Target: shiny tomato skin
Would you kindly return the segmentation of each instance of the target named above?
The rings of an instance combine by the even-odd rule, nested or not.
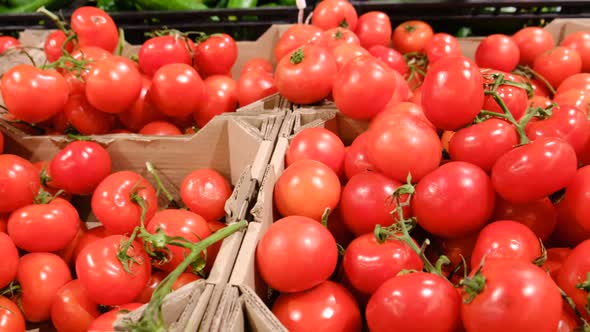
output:
[[[486,261],[482,273],[486,279],[485,287],[481,293],[476,296],[472,302],[462,304],[461,310],[464,327],[467,332],[529,331],[552,332],[556,330],[561,314],[562,302],[559,290],[548,274],[541,269],[531,263],[515,260],[491,259]],[[540,298],[544,301],[534,301]]]
[[[117,256],[121,242],[129,239],[120,235],[112,235],[89,244],[81,251],[76,261],[76,272],[79,279],[88,293],[88,298],[94,302],[106,305],[119,305],[131,302],[139,295],[149,279],[152,270],[149,257],[139,242],[135,241],[132,247],[128,249],[127,254],[136,260],[128,266],[131,273],[126,271]]]
[[[205,40],[197,44],[195,54],[195,65],[201,75],[205,77],[216,75],[223,75],[230,72],[237,58],[238,49],[235,40],[227,34],[222,33],[211,35]]]
[[[559,86],[556,91],[556,95],[558,95],[569,90],[590,90],[590,73],[579,73],[581,74],[576,74],[569,77],[564,80]]]
[[[144,76],[142,78],[142,89],[138,98],[129,109],[121,113],[117,114],[119,121],[128,129],[135,132],[139,131],[142,128],[149,123],[155,121],[162,121],[166,119],[166,116],[157,110],[148,96],[149,90],[151,86],[151,80]]]
[[[218,220],[225,216],[225,204],[232,194],[231,184],[218,172],[212,169],[200,169],[192,172],[186,176],[180,186],[180,194],[183,201],[189,210],[203,217],[208,221]]]
[[[17,279],[22,289],[22,293],[20,301],[25,318],[30,322],[41,322],[50,318],[51,307],[60,288],[72,280],[72,277],[68,266],[61,258],[56,255],[49,253],[31,253],[21,257],[19,263],[17,275]]]
[[[89,103],[84,95],[71,95],[63,111],[63,112],[69,124],[81,134],[84,135],[100,135],[109,133],[112,129],[115,123],[113,115],[100,111],[95,108]]]
[[[134,172],[128,171],[120,171],[112,174],[105,178],[94,191],[91,203],[93,213],[109,232],[113,234],[124,234],[132,231],[135,227],[140,225],[141,214],[141,210],[140,206],[131,200],[131,195],[136,194],[144,200],[146,205],[147,210],[145,215],[146,221],[150,220],[158,209],[156,191],[148,181],[140,175]]]
[[[152,84],[149,94],[151,100],[159,111],[169,116],[180,117],[191,114],[196,111],[204,99],[205,89],[204,83],[196,70],[190,66],[185,64],[168,64],[157,70],[152,80]]]
[[[276,93],[277,89],[272,72],[268,72],[263,70],[254,70],[243,73],[237,81],[237,95],[239,106],[242,107],[267,97]]]
[[[384,123],[395,123],[399,121],[403,121],[400,118],[406,115],[411,115],[417,118],[427,124],[429,124],[433,131],[437,129],[429,121],[424,114],[422,107],[420,105],[410,102],[402,102],[395,104],[393,104],[390,102],[385,109],[372,119],[369,125],[369,129],[374,128]]]
[[[403,75],[407,74],[409,70],[408,66],[403,57],[403,55],[394,49],[381,45],[375,45],[368,49],[370,54],[386,63],[390,68],[395,70]]]
[[[95,227],[84,232],[76,244],[73,251],[71,260],[74,264],[80,252],[89,244],[110,235],[106,230],[104,226],[100,225],[100,226]]]
[[[105,148],[96,143],[87,141],[76,141],[69,144],[59,152],[50,162],[49,167],[51,175],[52,185],[69,193],[79,195],[90,195],[98,185],[102,181],[111,173],[112,167],[111,157]]]
[[[515,119],[518,120],[524,115],[529,105],[527,93],[524,89],[508,85],[500,85],[497,90],[499,96],[506,105],[508,109]],[[500,113],[504,113],[497,102],[493,98],[492,96],[485,96],[484,100],[483,109],[494,112]],[[512,79],[510,76],[506,79]]]
[[[372,294],[384,283],[388,280],[398,275],[401,270],[413,270],[420,271],[424,268],[421,258],[406,244],[396,239],[387,239],[382,243],[378,242],[373,233],[369,233],[358,237],[350,243],[345,252],[343,260],[343,265],[347,280],[357,290],[365,294]]]
[[[337,64],[339,71],[354,58],[359,57],[365,55],[371,55],[368,51],[359,45],[343,44],[338,46],[337,46],[331,50],[331,52]]]
[[[61,30],[56,30],[49,35],[46,40],[44,44],[44,50],[46,57],[49,62],[53,62],[59,59],[63,55],[62,48],[67,38],[66,34]],[[73,43],[70,41],[65,47],[66,51],[70,53],[73,51],[74,47]]]
[[[70,266],[74,264],[75,260],[74,253],[75,255],[75,250],[78,245],[80,241],[88,231],[86,223],[80,220],[78,222],[79,227],[77,232],[72,241],[70,241],[64,248],[54,253],[59,256]]]
[[[21,45],[19,41],[15,38],[10,36],[0,36],[0,54],[4,53],[8,50],[13,48],[17,48]]]
[[[557,283],[568,296],[572,298],[578,309],[582,313],[584,318],[588,319],[589,314],[585,310],[588,300],[588,292],[582,289],[577,288],[577,285],[586,281],[588,271],[590,271],[590,260],[587,254],[590,249],[590,240],[586,240],[575,247],[568,256],[563,263],[557,277]]]
[[[432,65],[425,78],[422,87],[422,107],[427,118],[438,128],[446,130],[455,130],[470,123],[480,111],[484,102],[483,79],[476,64],[464,57],[445,57]]]
[[[586,115],[590,108],[590,90],[582,90],[570,89],[570,90],[556,94],[552,101],[558,105],[569,106],[573,106],[577,108]]]
[[[571,308],[567,307],[566,306],[565,308],[566,304],[564,304],[564,308],[562,312],[562,315],[558,324],[557,331],[558,332],[575,332],[576,330],[579,326],[577,318],[572,312]]]
[[[181,130],[173,124],[167,121],[154,121],[148,123],[138,131],[139,134],[144,135],[167,136],[175,136],[183,134]]]
[[[378,332],[393,331],[407,331],[416,332],[420,331],[453,332],[460,326],[460,314],[461,298],[451,283],[439,276],[423,272],[415,272],[394,277],[385,282],[371,297],[366,309],[366,317],[370,331]]]
[[[495,208],[492,220],[511,220],[519,222],[525,225],[531,229],[537,237],[543,241],[547,241],[555,229],[557,222],[557,212],[550,199],[546,197],[538,200],[525,203],[512,203],[499,198],[496,201]]]
[[[579,53],[576,51],[566,47],[558,46],[558,47],[543,53],[536,58],[533,65],[533,69],[547,80],[553,87],[557,87],[567,78],[582,71],[582,60]]]
[[[392,35],[393,47],[397,50],[404,54],[412,52],[422,52],[433,36],[433,31],[429,24],[422,21],[415,21],[410,21],[404,22],[395,28]]]
[[[464,162],[448,162],[422,178],[416,187],[416,192],[412,202],[412,208],[419,225],[429,232],[438,236],[446,238],[454,238],[463,236],[480,230],[490,217],[494,209],[495,195],[491,181],[487,174],[477,166]]]
[[[547,249],[547,259],[543,265],[542,268],[550,274],[553,279],[557,282],[557,279],[562,266],[565,261],[572,251],[572,248],[551,248]]]
[[[158,36],[148,39],[141,47],[138,54],[139,64],[142,72],[149,77],[152,77],[158,69],[165,65],[175,63],[183,63],[188,65],[192,65],[193,61],[189,47],[188,40],[179,36],[167,35],[165,36]]]
[[[25,320],[17,304],[12,301],[4,296],[0,296],[0,331],[7,332],[25,332]]]
[[[18,65],[13,67],[4,73],[1,80],[1,90],[4,103],[9,113],[13,115],[18,119],[31,123],[39,123],[48,120],[62,110],[68,100],[69,90],[66,81],[63,76],[56,71],[52,70],[44,70],[28,65]],[[41,101],[35,104],[30,101]]]
[[[40,172],[28,161],[15,155],[8,154],[4,154],[0,156],[0,197],[3,197],[0,201],[0,212],[4,213],[13,211],[24,206],[31,204],[39,191],[40,187]]]
[[[529,99],[529,107],[537,107],[546,108],[552,105],[552,101],[549,98],[541,96],[534,96],[533,98]]]
[[[333,210],[338,204],[340,197],[341,189],[338,177],[329,167],[320,162],[306,159],[297,161],[290,165],[282,174],[278,179],[275,185],[274,196],[274,201],[279,213],[283,216],[304,216],[315,220],[320,221],[323,214],[326,208]]]
[[[588,192],[590,192],[590,166],[586,166],[577,170],[575,177],[571,180],[570,184],[566,189],[566,193],[564,199],[560,204],[564,204],[567,212],[566,216],[569,216],[575,223],[579,225],[588,232],[590,232],[590,223],[587,218],[590,214],[590,210],[588,207]]]
[[[379,61],[370,56],[361,56],[351,59],[336,75],[334,81],[333,94],[334,100],[340,112],[349,117],[356,119],[370,119],[382,110],[389,101],[393,95],[395,90],[395,76],[390,68]]]
[[[435,33],[432,38],[426,45],[425,50],[429,63],[432,64],[436,62],[442,58],[450,56],[461,56],[462,54],[461,48],[457,39],[451,35],[444,33]]]
[[[0,288],[3,288],[16,278],[17,273],[19,258],[19,254],[16,246],[13,240],[5,233],[0,233],[0,252],[3,258],[3,262],[0,268]]]
[[[328,230],[317,221],[306,217],[298,216],[290,216],[279,220],[271,225],[258,244],[256,255],[256,264],[263,280],[271,287],[281,292],[291,293],[304,291],[312,288],[327,280],[336,268],[338,254],[335,240]],[[302,270],[307,272],[301,275]]]
[[[73,31],[77,34],[78,45],[79,47],[90,46],[94,46],[102,48],[112,53],[115,49],[117,45],[119,37],[117,27],[111,17],[104,11],[96,7],[84,6],[76,9],[72,14],[70,23]]]
[[[520,30],[512,36],[513,41],[518,45],[520,52],[520,64],[525,65],[532,65],[537,57],[541,54],[554,48],[556,44],[555,40],[550,32],[539,27],[527,27]]]
[[[331,281],[326,281],[321,284],[309,290],[303,292],[291,294],[281,294],[272,307],[272,312],[287,329],[293,332],[314,330],[328,332],[334,331],[351,332],[360,331],[362,326],[361,315],[357,304],[353,296],[341,285]],[[325,315],[324,312],[330,312],[330,315]]]
[[[53,325],[60,332],[82,332],[87,331],[90,325],[100,314],[98,310],[98,304],[89,299],[87,292],[80,280],[75,279],[71,281],[63,286],[58,292],[51,308],[51,318]]]
[[[520,51],[518,45],[509,36],[500,34],[492,34],[485,38],[479,45],[476,51],[475,58],[477,65],[483,68],[488,68],[507,72],[511,72],[518,65],[520,58]]]
[[[240,76],[247,72],[251,71],[260,70],[258,69],[265,71],[269,73],[273,73],[273,66],[271,62],[265,59],[261,58],[253,58],[249,60],[243,65],[243,66],[240,73]]]
[[[360,45],[360,41],[356,34],[352,31],[348,29],[340,27],[330,29],[323,32],[327,41],[326,47],[330,50],[338,46],[343,44]]]
[[[346,147],[345,152],[344,162],[343,163],[344,173],[347,179],[351,178],[355,175],[367,170],[374,170],[374,168],[368,160],[366,149],[368,134],[365,132],[358,136],[349,147]]]
[[[223,113],[234,112],[238,104],[237,85],[236,81],[229,77],[221,75],[212,75],[214,76],[207,77],[204,82],[205,86],[205,98],[198,109],[193,115],[193,117],[198,127],[202,128],[214,117]]]
[[[587,31],[579,31],[571,34],[566,37],[560,44],[560,46],[564,46],[576,51],[580,54],[582,61],[582,71],[586,72],[590,71],[590,33]]]
[[[302,24],[295,24],[288,28],[283,34],[277,43],[274,49],[275,60],[278,62],[287,54],[296,49],[306,44],[318,44],[320,45],[327,44],[323,30],[315,26]]]
[[[139,308],[144,304],[141,303],[128,303],[128,304],[117,306],[106,313],[103,314],[96,318],[89,327],[87,331],[97,332],[114,331],[114,326],[116,321],[129,312],[134,311]]]
[[[153,271],[148,281],[141,292],[138,296],[134,301],[140,303],[148,303],[151,299],[152,295],[155,290],[166,276],[166,273],[161,271]]]
[[[364,14],[359,17],[356,29],[355,31],[360,41],[360,45],[368,50],[374,46],[381,45],[386,47],[390,44],[392,31],[391,23],[389,17],[386,13],[379,11],[372,11]]]
[[[540,138],[526,145],[517,147],[505,154],[497,160],[492,169],[491,176],[495,190],[505,200],[516,203],[524,203],[543,198],[569,185],[575,175],[577,164],[575,150],[564,140],[557,138]]]
[[[312,25],[321,29],[326,30],[337,27],[343,27],[348,28],[353,31],[355,31],[358,22],[358,18],[356,10],[350,2],[346,0],[329,0],[318,3],[313,12],[312,21]]]
[[[309,159],[321,162],[332,169],[337,174],[341,174],[345,153],[345,148],[340,138],[330,131],[324,128],[308,128],[301,131],[293,138],[287,151],[286,158],[286,167],[298,160]]]
[[[576,219],[568,201],[566,199],[562,199],[554,205],[556,206],[558,219],[556,228],[551,239],[555,245],[573,247],[590,238],[590,231],[587,231]]]

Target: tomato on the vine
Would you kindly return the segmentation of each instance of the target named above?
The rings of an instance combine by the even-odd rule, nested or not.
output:
[[[428,23],[421,21],[408,21],[399,25],[394,29],[392,37],[393,45],[394,48],[404,54],[414,52],[422,52],[433,37],[433,31],[431,27]]]
[[[0,54],[2,54],[9,50],[14,48],[18,48],[21,45],[18,39],[15,38],[10,36],[0,36]]]
[[[550,32],[539,27],[527,27],[520,30],[512,36],[513,41],[517,44],[520,52],[520,64],[525,65],[532,65],[536,58],[541,54],[554,48],[556,43]]]
[[[77,35],[78,47],[93,46],[100,47],[112,53],[118,45],[119,37],[117,27],[110,15],[101,9],[89,6],[78,7],[72,14],[71,19],[71,25],[72,29]]]
[[[340,27],[330,29],[323,32],[327,41],[326,47],[330,50],[338,46],[343,44],[360,45],[360,41],[356,34],[352,31],[348,29]]]
[[[88,327],[100,314],[98,308],[98,304],[90,299],[87,291],[81,281],[77,279],[71,281],[63,286],[57,293],[51,309],[51,320],[55,328],[61,332],[77,332],[88,331]]]
[[[0,157],[0,197],[3,197],[0,201],[0,213],[10,212],[27,205],[32,204],[34,199],[37,195],[41,186],[40,181],[40,171],[28,161],[18,156],[9,154],[2,154]]]
[[[193,115],[194,120],[200,128],[204,127],[212,118],[223,113],[234,112],[238,104],[237,83],[230,77],[219,75],[212,75],[214,76],[207,77],[204,82],[205,88],[205,96],[203,101]]]
[[[165,115],[158,111],[150,99],[148,93],[152,84],[151,80],[144,76],[142,79],[142,88],[139,97],[129,109],[121,113],[117,114],[119,121],[127,128],[132,131],[138,131],[150,122],[157,121],[162,121],[166,119]]]
[[[345,175],[349,179],[355,175],[367,170],[374,170],[374,166],[372,166],[368,159],[367,152],[368,133],[366,132],[358,136],[353,142],[351,146],[345,148],[345,155],[343,165]]]
[[[565,261],[572,251],[572,249],[567,247],[561,248],[557,248],[556,247],[547,249],[547,259],[541,267],[550,274],[553,279],[557,282],[557,278]]]
[[[196,70],[192,67],[186,64],[175,63],[165,65],[158,69],[154,75],[149,93],[149,97],[159,111],[169,116],[178,117],[186,116],[196,111],[203,101],[205,92],[205,86],[203,81]]]
[[[583,313],[583,317],[588,319],[589,315],[586,309],[588,305],[588,296],[589,292],[588,287],[588,271],[590,271],[590,260],[587,254],[590,247],[590,240],[586,240],[575,247],[568,256],[563,263],[557,277],[557,283],[566,294],[571,297],[580,312]]]
[[[193,65],[193,57],[191,47],[195,47],[188,38],[176,35],[168,35],[166,36],[157,36],[147,40],[141,47],[138,53],[138,62],[142,72],[149,77],[151,77],[164,65],[176,63],[183,63],[187,65]]]
[[[534,61],[533,69],[545,79],[554,87],[558,87],[566,78],[578,73],[582,72],[582,60],[580,54],[576,51],[566,47],[560,46],[540,54]]]
[[[83,135],[100,135],[109,133],[115,125],[115,119],[113,115],[98,110],[89,103],[84,95],[72,95],[65,106],[63,113],[69,125]]]
[[[44,44],[44,50],[46,57],[49,62],[53,62],[59,59],[63,55],[63,48],[70,53],[74,50],[74,44],[70,40],[67,45],[64,45],[67,39],[66,34],[61,30],[56,30],[49,35],[46,40]]]
[[[407,74],[409,70],[408,66],[401,53],[392,48],[387,47],[382,45],[375,45],[368,49],[370,54],[387,64],[391,68],[403,75]]]
[[[204,40],[198,43],[195,52],[195,65],[200,74],[206,77],[214,75],[225,75],[229,73],[236,61],[238,52],[237,45],[234,39],[229,35],[223,33],[209,36]]]
[[[537,237],[543,241],[547,241],[555,229],[557,222],[557,212],[550,199],[546,197],[526,203],[512,203],[499,198],[496,201],[494,213],[492,220],[511,220],[519,222],[525,225],[531,229]]]
[[[580,73],[568,77],[560,84],[556,91],[556,95],[558,95],[569,90],[590,90],[590,73]]]
[[[307,44],[324,45],[328,44],[322,29],[311,25],[303,24],[295,24],[290,27],[284,32],[274,48],[275,59],[278,63],[285,55],[302,46]]]

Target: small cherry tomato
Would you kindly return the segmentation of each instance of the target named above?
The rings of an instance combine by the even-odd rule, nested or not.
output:
[[[10,36],[0,36],[0,54],[4,53],[8,50],[13,48],[17,48],[21,45],[19,41],[15,38]]]
[[[56,30],[49,35],[46,40],[44,44],[44,50],[46,57],[49,62],[53,62],[59,59],[63,54],[62,48],[65,48],[66,51],[70,53],[74,50],[74,44],[70,40],[67,45],[64,45],[67,39],[66,34],[61,30]]]

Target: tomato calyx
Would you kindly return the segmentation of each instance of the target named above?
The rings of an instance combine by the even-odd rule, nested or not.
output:
[[[411,24],[408,24],[404,26],[404,30],[408,33],[410,33],[414,32],[417,28],[417,27]]]
[[[13,298],[20,295],[22,288],[18,283],[16,280],[11,281],[7,286],[2,289],[0,289],[0,296],[4,296],[9,298]]]
[[[350,26],[346,19],[344,19],[340,22],[339,27],[344,28],[349,28]]]
[[[541,249],[541,253],[532,263],[540,267],[542,267],[545,263],[546,262],[548,257],[547,254],[547,250],[541,239],[539,239],[539,241]]]
[[[339,40],[344,38],[344,35],[340,29],[338,29],[334,35],[333,34],[333,38],[336,40]]]
[[[421,83],[419,82],[427,75],[425,70],[428,66],[428,59],[426,54],[421,52],[411,52],[403,55],[403,59],[405,60],[409,70],[409,73],[406,79],[407,84],[414,82],[414,85],[409,88],[414,91]]]
[[[290,58],[290,62],[295,65],[301,63],[304,59],[305,57],[304,52],[302,47],[300,47],[292,54]]]
[[[460,286],[463,286],[463,290],[467,296],[463,298],[463,303],[467,304],[471,303],[475,298],[478,295],[485,289],[486,279],[482,272],[485,260],[485,256],[481,262],[475,274],[471,277],[465,276],[460,282]],[[465,268],[465,274],[468,272]]]

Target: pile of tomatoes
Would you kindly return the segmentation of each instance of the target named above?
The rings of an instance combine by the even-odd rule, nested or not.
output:
[[[344,0],[323,0],[314,10],[310,25],[293,25],[281,38],[275,50],[278,62],[274,77],[279,92],[296,104],[312,104],[332,99],[341,116],[368,121],[368,128],[347,147],[338,135],[324,128],[306,128],[294,135],[285,158],[286,168],[274,186],[274,205],[279,218],[262,237],[257,247],[256,264],[260,276],[279,297],[270,300],[272,311],[289,331],[361,331],[364,327],[371,331],[491,332],[504,331],[571,331],[590,328],[590,165],[590,114],[590,30],[573,33],[557,44],[551,34],[541,28],[527,27],[512,36],[490,35],[479,44],[474,61],[463,56],[458,41],[450,35],[434,32],[425,22],[409,21],[393,29],[385,13],[371,12],[358,17],[352,6]]]
[[[169,292],[203,277],[210,271],[220,245],[214,242],[236,230],[220,221],[225,215],[224,206],[232,191],[230,183],[219,173],[212,169],[188,170],[186,178],[179,185],[180,198],[176,209],[169,198],[159,197],[159,193],[167,191],[165,187],[154,186],[140,174],[143,170],[126,170],[113,172],[109,153],[99,144],[88,141],[73,141],[66,146],[50,160],[32,163],[16,155],[0,154],[0,251],[3,260],[0,266],[0,331],[16,332],[25,330],[25,322],[40,323],[49,320],[58,332],[112,331],[114,322],[124,313],[135,309],[150,301],[151,313],[143,318],[150,324],[164,324],[157,319],[162,299]],[[89,230],[85,220],[89,209],[100,223]],[[154,179],[159,178],[157,171],[150,167]],[[206,252],[199,251],[213,244]]]

